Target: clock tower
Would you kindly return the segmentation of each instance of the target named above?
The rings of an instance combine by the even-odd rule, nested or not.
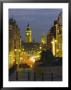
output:
[[[29,25],[28,23],[26,30],[25,31],[25,35],[26,43],[31,43],[32,41],[32,29]]]

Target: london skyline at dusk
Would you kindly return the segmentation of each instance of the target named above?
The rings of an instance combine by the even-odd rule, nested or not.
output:
[[[62,42],[63,44],[62,37],[62,9],[9,9],[9,80],[12,81],[62,81]]]
[[[14,18],[16,21],[18,25],[20,30],[20,34],[22,38],[23,42],[25,39],[25,30],[27,26],[28,23],[31,27],[32,29],[32,34],[33,40],[40,41],[42,33],[43,35],[43,32],[46,36],[47,34],[47,33],[50,29],[52,25],[53,27],[54,21],[55,20],[57,19],[59,14],[62,10],[60,9],[9,9],[9,18]]]

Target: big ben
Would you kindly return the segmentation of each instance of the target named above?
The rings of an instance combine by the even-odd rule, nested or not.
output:
[[[28,23],[26,30],[25,31],[25,35],[26,43],[31,43],[32,41],[32,29],[29,25]]]

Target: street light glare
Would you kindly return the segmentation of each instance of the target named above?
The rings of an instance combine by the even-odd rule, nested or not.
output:
[[[17,49],[14,50],[17,51]]]
[[[30,60],[34,63],[35,63],[35,59],[33,55],[31,58],[30,56]]]

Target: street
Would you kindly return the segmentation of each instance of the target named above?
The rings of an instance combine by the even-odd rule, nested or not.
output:
[[[57,66],[53,67],[46,67],[38,68],[35,70],[34,70],[30,68],[19,68],[18,72],[17,73],[15,69],[14,72],[11,73],[9,77],[9,80],[12,81],[61,81],[62,79],[62,67],[60,66]]]

